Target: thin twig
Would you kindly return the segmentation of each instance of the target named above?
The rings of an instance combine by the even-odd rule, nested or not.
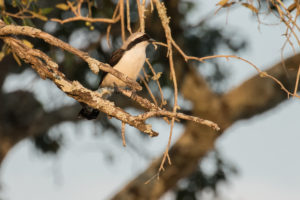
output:
[[[127,15],[127,29],[131,35],[132,33],[130,21],[130,4],[129,0],[126,0],[126,5],[127,13],[126,11]]]
[[[166,104],[166,100],[165,102],[164,97],[160,83],[158,79],[155,79],[156,82],[159,89],[160,94],[161,98],[161,103],[160,107],[162,107]],[[157,77],[157,75],[150,62],[149,63],[149,59],[147,57],[146,62],[148,65],[148,66],[152,73],[154,77]]]
[[[300,66],[299,64],[297,75],[296,82],[293,95],[295,97],[296,96],[298,87],[300,75]]]
[[[112,19],[119,18],[120,20],[120,13],[117,17],[118,12],[119,14],[120,3],[119,1],[115,8]],[[106,31],[106,37],[108,46],[111,48],[111,45],[109,37],[110,36],[111,24],[109,24]]]
[[[124,17],[124,0],[119,0],[120,4],[120,8],[121,24],[121,34],[123,43],[125,42],[125,38],[126,38],[125,34],[125,30]]]
[[[150,88],[145,80],[142,76],[139,76],[145,86],[147,90],[155,105],[158,106],[157,102]]]
[[[142,1],[141,10],[141,17],[140,15],[141,21],[141,32],[145,32],[145,5],[146,1],[144,0]]]
[[[149,78],[148,73],[147,75],[144,65],[142,69],[144,77],[147,82],[149,82]]]
[[[176,113],[176,112],[179,107],[177,103],[178,93],[177,82],[174,67],[173,59],[172,40],[171,31],[169,25],[169,19],[166,13],[166,8],[163,3],[162,3],[158,0],[153,0],[155,4],[158,11],[159,16],[161,20],[162,25],[164,29],[166,38],[167,39],[168,51],[169,62],[171,75],[173,81],[174,91],[174,101],[173,112]],[[163,170],[164,170],[164,164],[167,157],[168,159],[169,164],[171,164],[171,161],[169,157],[169,153],[168,153],[171,143],[171,141],[173,130],[175,118],[174,116],[171,121],[171,125],[168,143],[165,151],[163,157],[159,170],[159,172]]]
[[[122,140],[123,146],[126,147],[125,133],[125,125],[127,125],[123,122],[122,121],[122,126],[121,130]]]
[[[247,63],[253,67],[259,74],[261,77],[265,77],[269,78],[273,80],[279,85],[280,85],[281,89],[286,92],[288,96],[293,95],[292,93],[288,91],[288,90],[278,79],[273,76],[270,75],[266,72],[259,69],[256,65],[249,61],[241,57],[233,55],[216,55],[203,57],[199,58],[200,57],[187,56],[180,48],[175,42],[173,39],[172,43],[173,45],[183,57],[187,63],[188,60],[197,60],[201,62],[203,62],[208,59],[219,58],[224,58],[228,59],[229,58],[233,58],[241,60]]]
[[[55,18],[52,18],[51,21],[54,21],[62,24],[71,22],[76,21],[85,21],[93,23],[95,22],[99,22],[112,24],[116,23],[120,20],[120,16],[119,16],[114,19],[112,18],[113,19],[105,18],[93,18],[81,16],[76,16],[74,17],[73,17],[63,20]]]
[[[144,121],[148,119],[153,117],[164,116],[171,118],[176,118],[185,120],[192,121],[196,123],[208,126],[214,129],[214,130],[218,131],[220,130],[219,126],[215,123],[209,120],[202,119],[198,117],[188,115],[181,113],[176,113],[164,110],[154,110],[156,111],[151,111],[138,115],[137,118]]]
[[[136,0],[138,11],[139,16],[139,20],[140,24],[139,31],[144,32],[145,32],[145,24],[144,19],[145,21],[144,16],[144,10],[141,4],[140,5],[140,0]]]

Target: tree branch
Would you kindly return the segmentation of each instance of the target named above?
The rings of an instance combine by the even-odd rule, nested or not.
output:
[[[248,118],[274,107],[279,103],[289,98],[288,93],[281,88],[276,82],[270,79],[257,75],[246,81],[240,86],[230,91],[222,97],[222,102],[226,110],[227,116],[233,121],[241,119]],[[282,61],[278,63],[268,70],[266,72],[272,76],[277,78],[289,91],[289,93],[294,93],[294,86],[296,82],[297,76],[297,71],[299,66],[300,60],[300,53],[294,56],[289,58],[284,61],[285,67],[282,65]],[[299,89],[297,87],[297,92]]]
[[[152,111],[139,116],[133,116],[118,107],[116,107],[114,103],[104,99],[102,97],[98,92],[94,92],[85,88],[77,81],[69,81],[65,76],[65,75],[58,70],[58,65],[49,57],[44,53],[36,49],[32,49],[19,40],[5,35],[2,39],[11,49],[13,53],[27,63],[31,64],[33,69],[37,71],[37,72],[43,79],[48,78],[54,82],[62,91],[76,100],[82,102],[107,114],[118,119],[124,123],[135,127],[141,131],[151,136],[156,136],[159,134],[152,130],[151,125],[144,123],[149,117],[158,116],[162,116],[172,118],[172,123],[176,117],[177,118],[194,121],[194,122],[207,125],[217,130],[220,128],[215,123],[196,117],[188,116],[181,113],[180,114],[176,113],[176,108],[174,108],[173,113],[161,109],[157,106],[152,104],[144,98],[135,96],[135,100],[145,107],[146,103],[150,107]],[[98,66],[104,65],[104,70],[107,66],[109,74],[110,73],[118,72],[110,67],[88,56],[87,54],[76,49],[56,38],[46,33],[34,28],[28,27],[10,25],[6,25],[0,21],[0,35],[17,34],[28,35],[28,36],[41,38],[50,44],[57,46],[79,56],[89,64],[92,70],[96,70],[95,65]],[[134,82],[129,82],[132,87],[136,88]],[[121,76],[125,81],[127,77],[119,72],[123,76]],[[155,107],[155,111],[153,111],[153,107]]]
[[[188,122],[185,130],[183,134],[173,146],[170,150],[170,154],[173,164],[169,166],[166,171],[159,176],[159,179],[155,179],[146,184],[144,183],[156,175],[160,164],[161,157],[156,160],[143,172],[125,186],[120,192],[115,195],[112,199],[137,199],[141,200],[152,199],[159,199],[163,194],[176,185],[178,181],[192,173],[196,168],[200,160],[204,158],[207,153],[214,148],[215,141],[225,130],[239,119],[252,117],[262,112],[270,109],[287,99],[287,94],[273,80],[266,78],[262,78],[258,75],[246,81],[238,87],[229,92],[222,97],[218,97],[212,94],[207,90],[198,89],[205,83],[201,81],[201,77],[197,78],[196,74],[191,71],[187,73],[182,85],[182,89],[185,97],[189,97],[194,104],[193,113],[199,115],[217,122],[222,128],[219,135],[211,129],[205,126],[201,126]],[[293,89],[296,78],[297,71],[300,60],[300,53],[286,60],[286,65],[288,72],[288,77],[280,62],[266,71],[287,86],[285,87]]]
[[[21,42],[21,41],[11,37],[6,37],[3,39],[6,44],[10,46],[11,50],[24,61],[32,65],[32,68],[37,71],[39,75],[43,78],[48,78],[54,82],[57,86],[59,88],[69,96],[80,102],[86,103],[88,105],[99,110],[128,124],[135,127],[141,131],[151,136],[156,136],[159,134],[151,129],[151,125],[146,124],[138,118],[131,115],[120,108],[115,106],[113,102],[103,99],[101,95],[97,92],[92,91],[85,88],[77,81],[70,81],[66,78],[64,74],[58,71],[58,65],[54,62],[48,56],[42,52],[38,50],[30,48]]]
[[[136,90],[141,90],[142,88],[138,83],[129,78],[124,74],[116,70],[109,65],[92,58],[85,52],[83,52],[60,40],[47,33],[35,28],[27,26],[6,25],[1,19],[0,22],[0,36],[11,35],[11,34],[16,35],[24,35],[35,38],[39,38],[50,44],[54,46],[56,46],[78,56],[88,63],[89,67],[96,75],[99,71],[99,69],[112,74],[113,75],[123,81],[130,87]]]

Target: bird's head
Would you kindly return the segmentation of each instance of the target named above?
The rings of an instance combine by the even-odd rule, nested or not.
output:
[[[137,33],[133,33],[124,43],[122,47],[124,49],[129,50],[137,45],[146,47],[149,44],[154,42],[156,41],[151,38],[150,38],[148,34],[141,32],[135,32]]]

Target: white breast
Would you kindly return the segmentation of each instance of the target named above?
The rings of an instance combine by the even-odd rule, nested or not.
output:
[[[143,42],[139,44],[138,44],[131,49],[125,52],[120,60],[113,68],[125,74],[130,78],[134,80],[136,80],[145,62],[146,56],[145,50],[148,43],[147,42]],[[108,74],[104,79],[101,85],[101,87],[105,87],[109,86],[113,87],[114,85],[122,87],[125,87],[126,85],[124,82],[110,74]]]

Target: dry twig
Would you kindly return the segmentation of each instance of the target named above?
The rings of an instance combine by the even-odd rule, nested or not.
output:
[[[126,0],[126,6],[127,20],[127,30],[128,30],[131,35],[132,33],[130,22],[130,4],[129,0]]]
[[[162,107],[166,104],[166,100],[165,102],[164,97],[161,86],[157,77],[157,74],[153,68],[150,62],[149,63],[149,59],[147,57],[146,62],[153,75],[153,77],[156,77],[155,80],[159,89],[161,99],[161,103],[160,107]]]
[[[297,96],[298,87],[299,83],[300,73],[300,66],[299,64],[297,75],[295,86],[293,95],[294,97]]]
[[[164,29],[168,47],[168,55],[170,68],[171,76],[173,81],[174,89],[174,102],[173,111],[175,115],[177,113],[176,112],[179,107],[177,103],[178,93],[177,82],[175,73],[173,59],[172,40],[171,30],[169,26],[169,19],[166,12],[166,8],[163,3],[162,3],[158,0],[152,0],[155,4],[158,11],[159,16],[161,20],[162,25]],[[171,164],[171,161],[168,153],[171,143],[171,141],[173,130],[175,118],[174,116],[171,121],[171,125],[168,143],[167,147],[164,153],[163,157],[159,170],[159,172],[163,170],[164,170],[164,164],[167,157],[169,164]]]
[[[122,124],[121,133],[123,146],[126,147],[125,131],[125,127],[126,125],[123,121]]]

